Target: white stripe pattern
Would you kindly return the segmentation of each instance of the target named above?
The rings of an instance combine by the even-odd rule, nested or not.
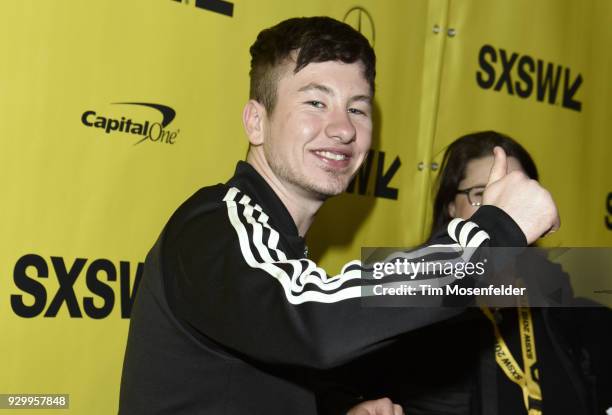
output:
[[[239,189],[231,187],[223,199],[227,207],[228,218],[238,237],[241,252],[245,261],[250,267],[263,270],[281,284],[287,300],[294,305],[310,302],[332,303],[361,296],[361,286],[341,287],[348,282],[361,279],[362,263],[357,260],[345,264],[339,275],[329,277],[325,271],[308,258],[288,259],[285,253],[278,248],[280,234],[267,223],[269,218],[258,204],[252,204],[250,197],[241,193]],[[461,247],[472,246],[476,247],[489,238],[485,231],[479,231],[471,240],[467,241],[468,233],[478,225],[471,222],[464,224],[459,238],[460,244],[441,244],[426,246],[427,254],[436,253],[430,248],[454,248],[463,254],[457,260],[469,261],[468,251],[463,251]],[[397,253],[395,257],[409,258],[413,259],[423,255],[422,249],[414,251]],[[455,231],[461,220],[455,219],[449,225],[449,235],[457,242]],[[270,234],[267,242],[263,241],[264,229],[268,230]],[[253,246],[262,260],[258,261],[250,247]],[[307,283],[320,290],[306,289]],[[283,267],[293,269],[289,274]],[[259,217],[255,219],[254,212],[259,212]],[[271,252],[275,253],[278,261],[272,257]],[[471,226],[465,231],[467,225]]]

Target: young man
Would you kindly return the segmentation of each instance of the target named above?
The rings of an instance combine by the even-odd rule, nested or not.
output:
[[[309,259],[303,237],[325,199],[343,192],[368,152],[372,136],[371,102],[374,94],[375,55],[367,40],[349,26],[327,17],[290,19],[261,32],[251,48],[251,94],[242,116],[250,145],[246,162],[238,162],[235,175],[226,183],[200,189],[176,211],[147,257],[144,274],[133,310],[121,386],[120,414],[317,414],[315,394],[320,384],[317,379],[324,369],[335,367],[393,342],[396,336],[450,317],[458,311],[441,308],[365,308],[361,306],[361,264],[356,260],[344,266],[340,275],[331,277]],[[558,215],[548,192],[519,174],[506,174],[505,155],[499,151],[485,195],[485,205],[468,221],[456,220],[445,241],[462,247],[488,244],[506,246],[527,245],[555,225]]]

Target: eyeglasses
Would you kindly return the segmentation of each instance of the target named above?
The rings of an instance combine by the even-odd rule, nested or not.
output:
[[[482,201],[483,195],[485,188],[485,186],[478,185],[480,186],[475,186],[465,189],[457,190],[457,194],[463,194],[467,195],[469,203],[473,206],[482,206]]]

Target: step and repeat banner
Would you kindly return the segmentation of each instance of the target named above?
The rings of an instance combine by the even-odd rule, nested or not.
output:
[[[246,152],[247,142],[241,126],[241,110],[248,97],[249,47],[260,30],[293,16],[328,15],[347,22],[367,36],[378,54],[378,70],[374,141],[370,156],[346,194],[331,201],[322,209],[308,238],[312,254],[332,273],[348,260],[358,257],[360,246],[410,246],[420,243],[428,233],[432,184],[444,146],[462,134],[492,128],[516,138],[533,154],[544,182],[559,204],[564,226],[545,246],[612,246],[611,100],[609,77],[612,67],[612,4],[606,1],[567,2],[543,1],[536,6],[525,0],[493,4],[483,1],[414,0],[306,1],[143,0],[90,2],[25,0],[0,3],[0,112],[3,122],[0,155],[2,202],[0,206],[0,355],[4,357],[0,393],[29,394],[70,394],[68,413],[107,414],[116,412],[122,361],[132,302],[142,273],[142,262],[174,209],[201,186],[226,181]],[[43,408],[36,413],[57,413]]]
[[[561,217],[561,230],[540,242],[543,247],[591,247],[612,245],[612,87],[609,77],[612,72],[612,2],[591,0],[582,2],[549,0],[534,2],[527,0],[497,2],[479,1],[449,2],[446,23],[446,42],[443,54],[439,57],[443,62],[439,75],[439,99],[436,110],[436,129],[431,141],[431,157],[438,163],[447,145],[457,137],[473,131],[494,129],[513,137],[527,149],[534,159],[542,182],[551,192],[558,206]],[[612,280],[604,288],[608,292],[594,293],[592,287],[601,285],[602,276],[585,271],[571,276],[575,293],[612,305]],[[603,266],[612,269],[612,258]]]

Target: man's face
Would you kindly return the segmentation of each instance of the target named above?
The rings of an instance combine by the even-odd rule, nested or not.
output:
[[[370,87],[363,75],[363,69],[360,63],[346,64],[334,61],[309,64],[296,74],[292,70],[294,63],[290,62],[278,82],[275,110],[268,116],[264,134],[264,154],[272,172],[288,190],[323,200],[328,197],[342,193],[363,161],[370,147],[372,128]]]

